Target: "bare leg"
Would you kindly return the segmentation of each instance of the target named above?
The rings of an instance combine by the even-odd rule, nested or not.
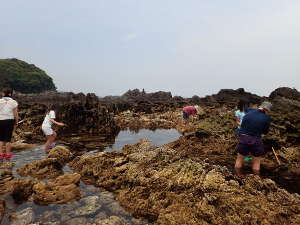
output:
[[[259,175],[260,169],[261,157],[253,157],[252,166],[252,170],[254,174]]]
[[[5,142],[0,142],[0,154],[4,154],[5,152]]]
[[[10,155],[11,151],[11,142],[6,142],[6,153],[8,154],[9,153]]]
[[[44,151],[45,149],[45,153],[49,153],[49,151],[50,147],[56,138],[57,135],[55,131],[54,131],[52,135],[48,135],[47,138],[47,142],[46,140]]]
[[[243,169],[243,162],[244,156],[238,153],[238,154],[235,164],[235,170],[237,174],[237,175],[242,176],[243,174],[242,167]]]

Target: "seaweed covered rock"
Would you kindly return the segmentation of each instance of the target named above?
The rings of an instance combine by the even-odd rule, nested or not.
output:
[[[49,179],[58,177],[58,176],[63,174],[62,168],[63,166],[61,163],[60,159],[54,158],[45,158],[43,159],[34,161],[34,162],[27,164],[22,167],[17,169],[17,173],[21,176],[31,176],[35,178],[41,179],[45,179],[45,178]]]
[[[122,152],[101,153],[91,156],[86,156],[73,160],[70,166],[84,177],[92,178],[97,185],[116,192],[116,196],[122,206],[135,216],[144,217],[158,224],[249,224],[257,223],[272,224],[296,224],[300,222],[300,197],[296,194],[291,194],[280,188],[270,179],[263,179],[254,175],[249,175],[244,181],[234,177],[226,167],[212,164],[208,160],[203,161],[196,157],[191,157],[184,151],[180,152],[166,146],[158,147],[151,146],[148,142],[142,141],[134,145],[124,147]]]
[[[67,162],[71,160],[72,156],[73,156],[69,149],[63,146],[57,146],[50,151],[46,158],[39,160],[34,161],[31,163],[27,164],[22,167],[17,169],[18,174],[22,176],[31,176],[40,179],[49,178],[47,179],[55,178],[58,176],[63,174],[62,168]]]
[[[38,182],[34,180],[32,180],[19,178],[15,178],[15,179],[8,183],[9,188],[10,190],[9,192],[12,196],[15,201],[19,203],[26,201],[27,201],[32,194],[33,192],[32,187]]]
[[[80,188],[76,185],[79,183],[81,175],[75,173],[73,174],[68,174],[61,176],[57,178],[52,182],[47,183],[41,182],[38,183],[33,186],[33,198],[35,203],[42,205],[46,205],[55,203],[58,204],[65,203],[71,200],[77,199],[78,200],[80,198],[81,194]]]
[[[67,148],[63,146],[56,146],[55,148],[51,149],[47,157],[48,158],[54,158],[58,160],[60,164],[65,165],[63,164],[67,162],[72,158],[72,154],[71,151]]]

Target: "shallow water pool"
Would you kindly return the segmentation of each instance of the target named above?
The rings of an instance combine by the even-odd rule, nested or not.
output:
[[[125,211],[114,198],[113,194],[95,187],[91,185],[87,185],[80,181],[79,187],[83,192],[82,198],[78,201],[73,201],[66,204],[54,204],[46,206],[40,206],[31,201],[21,204],[16,204],[10,195],[0,196],[6,200],[6,212],[3,220],[1,224],[7,225],[10,224],[28,224],[32,223],[37,224],[110,224],[117,224],[121,222],[125,224],[141,225],[151,224],[146,221],[133,218],[130,214]],[[152,144],[157,146],[165,144],[178,139],[180,135],[175,129],[165,130],[161,129],[153,131],[151,130],[142,129],[137,132],[133,132],[128,130],[122,131],[119,134],[116,138],[114,144],[105,148],[105,151],[121,150],[125,144],[134,144],[143,139],[148,139]],[[47,157],[43,150],[43,146],[36,146],[35,148],[14,153],[14,157],[12,161],[15,164],[12,170],[14,177],[21,177],[15,172],[18,168],[33,161]],[[67,165],[63,169],[64,173],[72,173],[72,171]],[[91,151],[87,154],[92,154],[96,152]],[[98,203],[95,205],[95,201]],[[80,212],[80,215],[76,212]],[[85,214],[85,209],[87,210]]]
[[[120,131],[120,132],[116,138],[114,144],[105,148],[105,151],[121,150],[124,145],[129,144],[133,144],[137,143],[140,139],[145,139],[149,140],[152,145],[157,146],[163,145],[176,140],[180,137],[180,133],[175,129],[157,129],[153,131],[151,130],[145,129],[141,129],[137,132],[136,132],[128,130]]]

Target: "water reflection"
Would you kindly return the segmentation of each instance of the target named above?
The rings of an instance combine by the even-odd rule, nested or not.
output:
[[[113,194],[90,185],[80,182],[79,186],[83,193],[82,198],[78,201],[73,201],[66,204],[59,205],[55,204],[44,206],[37,205],[31,201],[26,202],[22,204],[16,204],[10,195],[0,196],[6,200],[6,212],[3,220],[1,224],[7,225],[10,224],[28,224],[32,223],[55,224],[90,224],[94,223],[98,224],[99,221],[104,224],[114,224],[118,223],[127,224],[150,224],[145,221],[138,220],[129,215],[119,204],[114,198]],[[137,132],[129,130],[121,131],[116,138],[114,144],[111,145],[105,148],[105,151],[121,150],[125,144],[134,144],[143,139],[148,139],[152,144],[157,146],[165,144],[178,139],[180,135],[175,129],[171,129],[167,130],[163,129],[152,130],[142,129]],[[46,155],[43,150],[43,146],[37,146],[32,149],[16,152],[12,161],[15,165],[12,172],[14,177],[20,177],[16,172],[16,170],[24,165],[46,157]],[[72,171],[67,165],[63,169],[64,173],[72,173]],[[93,151],[88,153],[93,155]]]
[[[176,140],[180,137],[180,133],[175,129],[158,129],[154,130],[144,129],[140,129],[138,132],[130,130],[124,130],[119,133],[115,140],[115,143],[105,148],[105,151],[109,151],[118,150],[122,149],[123,146],[127,144],[134,144],[138,142],[138,141],[142,139],[146,139],[150,141],[152,145],[159,146]]]

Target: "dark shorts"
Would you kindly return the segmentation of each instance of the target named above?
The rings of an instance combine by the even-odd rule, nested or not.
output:
[[[10,142],[12,137],[13,130],[14,128],[15,120],[9,119],[11,120],[0,120],[0,141],[3,142]]]
[[[182,116],[184,120],[187,120],[189,118],[189,114],[183,111],[183,115]]]
[[[250,153],[255,157],[260,157],[264,155],[265,154],[264,150],[264,146],[261,138],[259,137],[252,136],[246,135],[240,135],[240,139],[237,150],[241,155],[246,156]]]

